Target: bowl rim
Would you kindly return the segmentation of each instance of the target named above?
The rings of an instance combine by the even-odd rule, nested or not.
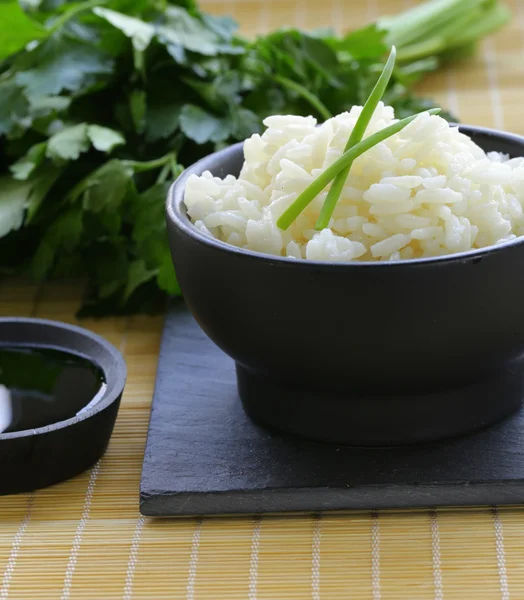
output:
[[[117,400],[122,395],[127,376],[127,369],[125,361],[121,353],[109,342],[100,336],[84,328],[66,323],[44,319],[17,317],[1,317],[0,322],[0,333],[3,326],[20,327],[23,331],[23,339],[12,342],[8,339],[0,339],[0,348],[36,348],[56,350],[82,357],[99,368],[104,374],[106,386],[98,401],[87,410],[82,409],[74,416],[64,420],[41,427],[6,433],[0,433],[0,442],[22,438],[44,435],[75,425],[92,417],[101,412]],[[92,353],[83,352],[61,341],[55,342],[33,342],[34,335],[38,328],[42,331],[46,330],[46,334],[63,334],[70,335],[77,339],[82,338],[89,343],[91,347],[101,349],[105,354],[102,360],[94,357]]]
[[[244,142],[239,142],[204,157],[186,169],[171,185],[166,199],[166,216],[179,230],[199,244],[226,253],[283,266],[292,265],[298,268],[352,269],[359,268],[392,269],[410,266],[414,268],[429,265],[441,265],[454,262],[479,261],[486,256],[500,252],[509,247],[524,245],[524,235],[503,243],[467,251],[440,256],[392,261],[365,261],[339,262],[298,259],[270,254],[237,247],[200,232],[191,221],[184,206],[184,197],[187,180],[193,174],[200,175],[209,168],[209,162],[217,163],[242,149]],[[453,127],[458,127],[460,132],[467,135],[478,134],[493,138],[503,139],[508,142],[522,147],[522,154],[524,158],[524,136],[491,128],[471,125],[450,123]]]

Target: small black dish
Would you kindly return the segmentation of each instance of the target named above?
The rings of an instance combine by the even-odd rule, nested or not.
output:
[[[4,433],[0,433],[0,495],[31,491],[66,480],[82,472],[94,464],[105,452],[113,429],[126,379],[126,367],[122,356],[112,345],[100,337],[82,328],[53,321],[24,318],[0,318],[0,351],[4,367],[16,352],[26,360],[30,352],[34,353],[38,362],[40,353],[49,361],[67,361],[69,367],[58,374],[51,373],[49,387],[60,401],[60,405],[51,410],[51,394],[41,394],[41,401],[49,405],[37,411],[40,392],[26,392],[15,382],[7,399],[6,388],[2,388],[4,415],[8,414],[6,399],[11,403],[14,427],[9,426],[9,419],[3,425]],[[32,372],[28,368],[27,387],[31,387]],[[19,429],[32,422],[37,425],[29,429]],[[59,417],[57,422],[50,422],[51,415]],[[0,383],[10,376],[0,374]],[[25,412],[20,416],[20,404]]]
[[[172,185],[167,204],[167,222],[173,260],[187,305],[206,334],[236,362],[238,390],[246,412],[258,422],[289,433],[341,444],[384,446],[434,441],[477,430],[501,420],[521,407],[524,394],[524,276],[524,238],[494,247],[446,256],[405,261],[343,264],[288,259],[240,249],[200,233],[189,220],[183,202],[187,177],[209,170],[214,176],[238,175],[243,161],[242,142],[203,159],[190,168]],[[472,126],[459,127],[486,151],[499,151],[515,156],[524,156],[524,137]]]

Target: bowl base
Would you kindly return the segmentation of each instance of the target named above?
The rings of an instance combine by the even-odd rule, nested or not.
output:
[[[518,410],[524,400],[524,364],[521,360],[518,365],[503,369],[490,376],[463,387],[425,394],[399,396],[355,395],[337,393],[327,390],[314,390],[297,387],[261,375],[236,364],[238,391],[246,413],[256,422],[282,432],[295,434],[318,441],[355,446],[394,446],[436,441],[476,431],[498,422]]]

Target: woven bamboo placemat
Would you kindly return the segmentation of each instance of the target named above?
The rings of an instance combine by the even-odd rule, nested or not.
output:
[[[138,514],[138,487],[162,325],[162,316],[86,321],[80,323],[104,336],[124,352],[130,376],[108,453],[91,471],[71,481],[31,494],[0,498],[0,599],[86,599],[285,600],[289,599],[334,600],[460,600],[524,599],[524,512],[519,508],[335,514],[312,516],[170,520],[147,520]],[[460,116],[461,121],[524,133],[524,1],[513,0],[514,24],[481,46],[476,57],[432,76],[420,89]],[[247,35],[286,25],[309,27],[330,25],[337,29],[355,27],[380,15],[406,9],[411,2],[403,0],[346,0],[234,0],[226,2],[209,0],[203,4],[209,12],[235,14]],[[29,315],[73,322],[82,290],[72,284],[57,284],[41,289],[13,281],[0,284],[0,315]]]

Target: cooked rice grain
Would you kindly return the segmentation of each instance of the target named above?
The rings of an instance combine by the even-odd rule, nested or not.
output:
[[[362,109],[355,106],[350,112],[341,114],[318,126],[315,118],[277,115],[266,118],[264,135],[254,135],[244,143],[245,162],[238,178],[229,175],[223,180],[207,172],[199,177],[193,175],[188,179],[185,195],[187,212],[199,231],[236,246],[264,253],[298,259],[335,262],[400,260],[449,254],[506,242],[524,234],[524,158],[509,159],[507,155],[484,151],[440,117],[423,114],[399,133],[371,149],[355,161],[336,207],[328,229],[318,232],[314,227],[327,193],[327,189],[316,198],[286,231],[281,231],[276,224],[278,217],[316,177],[342,154],[349,135]],[[394,123],[393,109],[380,103],[366,132],[366,136]]]

